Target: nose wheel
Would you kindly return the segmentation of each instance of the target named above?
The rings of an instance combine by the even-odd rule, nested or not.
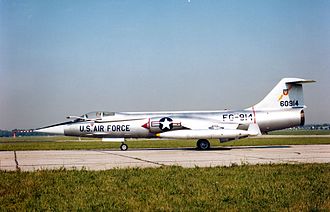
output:
[[[122,151],[126,151],[128,149],[128,145],[124,143],[122,143],[120,147],[120,148]]]

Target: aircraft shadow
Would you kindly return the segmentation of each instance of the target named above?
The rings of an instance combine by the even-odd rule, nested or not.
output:
[[[269,145],[271,146],[235,146],[217,147],[211,147],[210,149],[206,150],[200,150],[195,147],[171,148],[132,148],[127,150],[130,151],[128,150],[137,151],[145,151],[149,150],[153,151],[157,150],[158,151],[166,151],[171,150],[171,151],[175,150],[196,151],[228,151],[238,149],[275,149],[286,148],[290,148],[290,146],[286,145],[279,145],[273,146]]]

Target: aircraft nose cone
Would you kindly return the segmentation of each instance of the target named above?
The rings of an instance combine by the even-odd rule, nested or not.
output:
[[[64,135],[64,125],[57,125],[59,126],[55,126],[45,127],[34,130],[36,132],[46,133],[60,135]]]

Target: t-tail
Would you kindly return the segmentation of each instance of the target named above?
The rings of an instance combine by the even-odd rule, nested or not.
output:
[[[314,80],[309,80],[298,78],[283,78],[268,94],[264,99],[252,107],[247,110],[252,110],[255,115],[255,119],[254,122],[259,124],[261,131],[264,132],[292,127],[302,125],[304,125],[305,121],[305,115],[303,109],[307,107],[304,102],[303,89],[303,84],[315,82]]]
[[[316,82],[313,80],[309,80],[297,78],[283,78],[271,91],[264,99],[254,106],[254,110],[280,110],[290,108],[305,108],[304,100],[303,95],[303,89],[302,84],[307,83]]]

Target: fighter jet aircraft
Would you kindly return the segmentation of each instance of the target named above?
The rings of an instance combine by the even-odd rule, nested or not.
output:
[[[120,148],[124,151],[128,149],[125,139],[130,138],[158,138],[181,139],[198,139],[197,144],[197,149],[204,150],[211,148],[208,139],[218,139],[222,142],[243,138],[250,136],[255,136],[272,131],[302,125],[305,123],[305,119],[303,93],[302,84],[307,83],[316,82],[313,80],[309,80],[297,78],[283,78],[270,92],[262,101],[251,107],[241,110],[198,111],[152,112],[93,112],[80,116],[71,116],[67,117],[70,121],[40,128],[35,130],[37,132],[83,137],[98,137],[105,141],[122,142]]]

